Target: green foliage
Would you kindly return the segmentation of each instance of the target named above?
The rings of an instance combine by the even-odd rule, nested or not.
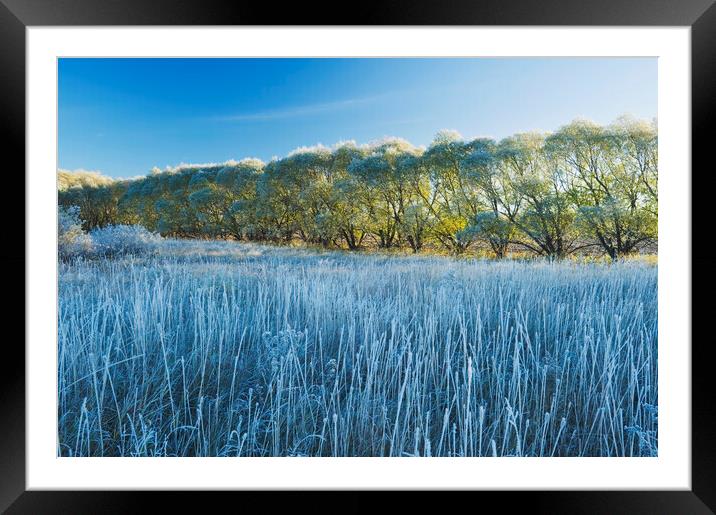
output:
[[[58,172],[60,206],[78,205],[84,231],[113,224],[140,224],[165,236],[302,243],[354,250],[368,247],[409,249],[416,253],[429,248],[459,255],[472,248],[501,257],[522,251],[551,258],[562,258],[585,250],[598,251],[614,259],[632,254],[656,241],[658,209],[658,141],[655,123],[623,117],[608,127],[577,119],[552,134],[523,133],[498,141],[482,138],[467,140],[454,132],[441,130],[427,149],[418,148],[403,140],[393,138],[362,146],[347,141],[330,148],[322,146],[298,149],[284,158],[265,163],[255,159],[220,164],[184,165],[163,171],[154,169],[145,177],[117,182],[94,172]]]

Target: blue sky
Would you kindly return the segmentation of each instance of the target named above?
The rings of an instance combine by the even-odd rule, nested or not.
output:
[[[466,137],[490,136],[498,139],[518,132],[553,130],[579,116],[607,124],[623,113],[650,119],[657,116],[657,60],[652,58],[299,59],[87,59],[65,58],[59,60],[59,164],[59,168],[97,170],[114,177],[144,175],[154,166],[215,162],[254,156],[268,161],[272,156],[283,156],[296,147],[350,140],[364,143],[387,136],[400,136],[417,145],[428,145],[437,131],[452,128]]]

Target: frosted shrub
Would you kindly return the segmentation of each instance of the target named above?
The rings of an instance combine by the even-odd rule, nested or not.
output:
[[[90,236],[83,231],[79,215],[79,207],[75,206],[65,207],[61,206],[58,211],[58,254],[61,259],[67,259],[92,252],[93,246]]]
[[[157,252],[160,243],[163,239],[158,234],[150,232],[144,227],[137,225],[114,225],[95,229],[90,233],[94,246],[94,250],[97,255],[106,257],[122,255],[132,255],[153,254]]]

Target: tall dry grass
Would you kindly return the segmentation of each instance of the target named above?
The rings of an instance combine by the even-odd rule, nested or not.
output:
[[[594,264],[462,260],[434,257],[399,257],[312,252],[229,243],[167,241],[157,256],[60,263],[59,289],[58,418],[58,456],[652,456],[657,454],[657,268],[644,263]]]

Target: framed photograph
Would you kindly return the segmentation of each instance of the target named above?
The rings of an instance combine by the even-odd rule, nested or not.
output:
[[[10,307],[9,322],[25,316],[24,352],[9,338],[2,373],[4,404],[0,506],[12,513],[135,511],[147,501],[131,491],[229,491],[241,496],[255,490],[466,490],[482,496],[505,496],[536,512],[710,513],[716,508],[709,343],[692,326],[710,305],[693,300],[691,277],[707,292],[710,260],[692,259],[692,242],[709,189],[697,169],[704,168],[715,83],[716,9],[708,0],[674,6],[659,2],[504,4],[398,5],[360,11],[350,27],[303,13],[246,12],[195,2],[25,2],[1,0],[4,135],[12,161],[8,246],[2,255],[26,298]]]

